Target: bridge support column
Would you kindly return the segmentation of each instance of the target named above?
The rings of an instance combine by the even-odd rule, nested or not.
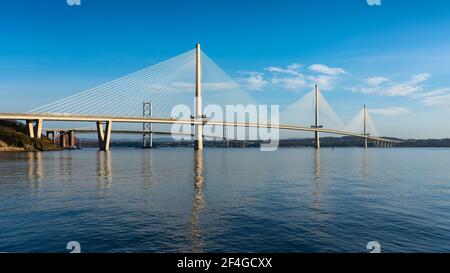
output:
[[[39,139],[41,139],[42,135],[43,121],[42,119],[38,119],[36,122],[36,125],[34,129],[35,131],[35,137]]]
[[[364,137],[365,135],[364,140],[364,148],[367,149],[368,147],[368,140],[367,135],[368,137],[367,130],[367,109],[365,104],[364,107],[363,113],[364,117]]]
[[[75,146],[75,132],[72,130],[71,129],[68,133],[69,143],[69,148],[74,148]]]
[[[99,147],[99,150],[104,151],[105,151],[109,150],[110,146],[110,139],[111,133],[112,121],[105,121],[106,127],[107,128],[103,129],[103,122],[99,121],[97,121],[97,131]]]
[[[143,133],[144,131],[143,138],[143,148],[153,148],[153,135],[152,131],[153,131],[152,123],[143,123]],[[143,117],[146,118],[151,118],[153,115],[153,107],[152,102],[143,102]]]
[[[315,125],[317,129],[319,125],[319,106],[318,89],[318,85],[315,85]],[[320,138],[319,133],[317,130],[315,133],[315,148],[318,149],[320,148]]]
[[[34,138],[34,128],[33,121],[29,120],[26,120],[26,126],[28,134],[29,137]]]
[[[62,148],[66,148],[66,133],[64,131],[60,131],[59,134],[59,146]]]
[[[196,44],[196,82],[195,105],[195,120],[197,121],[203,118],[202,111],[202,107],[201,84],[201,55],[200,44]],[[194,150],[203,150],[203,124],[195,124],[195,129]]]
[[[227,129],[225,125],[223,125],[223,138],[224,146],[225,148],[229,148],[229,142],[227,138],[227,131],[226,131]]]
[[[28,133],[28,134],[31,138],[35,138],[40,139],[42,135],[42,123],[43,123],[42,119],[39,119],[35,120],[26,120],[26,125]],[[35,125],[33,124],[36,123]]]

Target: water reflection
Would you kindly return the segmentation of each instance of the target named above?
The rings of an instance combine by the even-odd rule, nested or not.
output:
[[[368,149],[364,149],[363,154],[363,164],[362,168],[363,174],[362,172],[363,177],[363,181],[362,192],[365,194],[369,193],[368,192],[368,186],[369,168],[369,154]]]
[[[320,155],[320,151],[321,150],[317,149],[314,152],[314,177],[313,179],[314,183],[314,187],[313,192],[314,198],[312,206],[314,208],[320,208],[320,198],[322,189],[321,188],[321,183],[320,179],[321,179]]]
[[[150,151],[145,150],[145,152],[143,152],[142,169],[142,174],[143,182],[146,184],[150,186],[154,184],[155,182],[152,175],[153,169],[153,163],[152,156],[152,152]]]
[[[111,155],[109,151],[99,151],[98,153],[97,170],[97,179],[99,188],[106,189],[110,189],[112,185],[112,170]]]
[[[200,222],[200,213],[203,211],[205,204],[203,189],[203,184],[204,180],[203,173],[203,153],[200,151],[195,151],[194,154],[194,198],[193,200],[191,234],[193,242],[192,248],[192,252],[196,253],[203,252],[203,247],[204,243],[202,230]]]
[[[57,178],[61,181],[69,181],[73,180],[73,172],[74,170],[73,165],[74,155],[73,157],[73,152],[69,151],[63,151],[65,152],[58,153],[58,156],[53,158],[58,162],[54,165],[59,167],[55,170],[59,177]]]
[[[31,187],[35,188],[37,189],[42,187],[43,172],[42,159],[42,153],[40,152],[30,152],[28,153],[27,154],[27,177]]]

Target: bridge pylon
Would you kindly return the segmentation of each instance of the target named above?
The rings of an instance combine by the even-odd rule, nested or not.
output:
[[[317,84],[314,86],[315,98],[315,124],[311,126],[311,128],[320,129],[318,128],[323,128],[323,126],[319,125],[319,88]],[[320,149],[320,135],[318,131],[315,131],[314,146],[315,149]]]
[[[195,104],[195,120],[203,119],[202,108],[201,84],[201,53],[200,44],[196,44],[196,81]],[[194,150],[203,150],[203,123],[195,124],[195,129]]]
[[[364,130],[363,128],[364,132],[363,133],[365,137],[364,138],[364,148],[367,149],[368,147],[368,140],[367,136],[369,135],[367,132],[367,108],[365,104],[364,106],[363,112],[364,118]]]

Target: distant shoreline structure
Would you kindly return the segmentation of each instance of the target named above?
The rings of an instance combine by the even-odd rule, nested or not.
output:
[[[450,138],[446,139],[408,139],[404,140],[400,139],[402,143],[397,144],[396,147],[415,147],[430,148],[435,147],[450,148]],[[205,147],[214,148],[259,148],[262,142],[263,141],[247,141],[231,140],[227,142],[222,140],[205,140]],[[322,137],[322,143],[324,148],[332,148],[361,147],[363,140],[355,137]],[[193,147],[193,141],[186,140],[186,141],[175,142],[169,138],[154,139],[154,148],[162,148]],[[315,138],[304,138],[302,139],[286,139],[280,140],[279,147],[282,148],[296,147],[303,148],[311,148]],[[137,139],[116,139],[111,141],[111,148],[142,148],[142,141]],[[97,148],[97,141],[94,139],[80,138],[81,148]],[[373,143],[369,143],[369,147],[375,147]]]

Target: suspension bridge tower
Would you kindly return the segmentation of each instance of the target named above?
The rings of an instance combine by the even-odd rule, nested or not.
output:
[[[195,104],[195,121],[203,120],[202,107],[201,84],[201,53],[200,44],[196,44],[196,81]],[[194,150],[203,150],[203,123],[195,125],[195,131]]]
[[[367,109],[366,105],[364,105],[363,114],[364,116],[363,121],[364,119],[363,126],[364,126],[363,133],[365,137],[364,138],[364,148],[367,149],[368,147],[368,138],[367,138],[369,134],[367,132]]]
[[[315,96],[315,124],[311,126],[311,128],[320,129],[318,128],[323,128],[323,126],[319,125],[319,88],[317,84],[316,84],[314,88]],[[315,131],[315,135],[314,146],[316,149],[320,149],[320,135],[318,131]]]

